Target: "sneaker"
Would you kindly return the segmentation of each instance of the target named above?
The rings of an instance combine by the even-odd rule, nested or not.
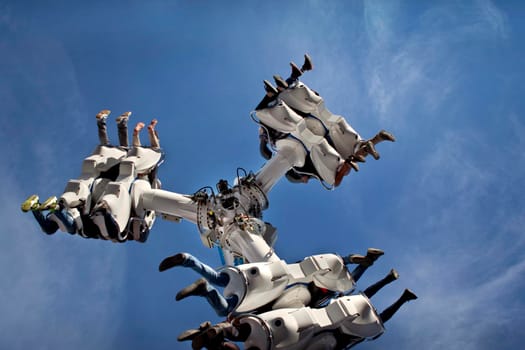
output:
[[[303,72],[312,70],[313,68],[313,64],[311,58],[308,54],[305,54],[304,57],[304,62],[302,67],[301,68],[301,69]]]
[[[211,323],[210,321],[206,321],[202,323],[201,323],[199,327],[199,329],[190,329],[183,332],[178,336],[177,340],[180,341],[192,340],[194,338],[211,327]]]
[[[397,280],[399,278],[399,274],[395,269],[391,269],[389,273],[389,274],[392,278],[393,280]]]
[[[207,282],[203,277],[192,284],[183,289],[177,293],[176,298],[177,301],[181,300],[189,296],[202,296],[206,295],[207,291]]]
[[[181,333],[177,338],[177,340],[181,342],[184,341],[192,340],[194,338],[198,335],[202,333],[202,331],[197,329],[190,329]]]
[[[129,119],[130,115],[131,117],[132,112],[128,111],[129,112],[125,112],[118,117],[116,118],[116,122],[121,122],[121,121]]]
[[[368,266],[369,264],[370,266],[370,260],[368,257],[358,254],[352,254],[348,256],[348,261],[353,264],[364,265]]]
[[[288,87],[288,83],[279,75],[274,75],[273,78],[278,88],[287,89]]]
[[[294,62],[290,62],[291,70],[292,70],[291,75],[292,79],[296,79],[300,77],[302,75],[302,71],[299,68]]]
[[[31,210],[31,211],[38,210],[39,206],[40,206],[39,201],[39,197],[35,194],[33,195],[32,195],[23,202],[21,206],[21,210],[24,212],[27,212]]]
[[[110,110],[101,110],[96,116],[97,119],[104,119],[108,117],[111,112]]]
[[[405,289],[402,295],[402,300],[407,301],[414,300],[418,299],[417,295],[409,289]]]
[[[207,335],[212,338],[223,337],[224,339],[225,330],[231,329],[232,328],[232,324],[231,323],[226,321],[227,322],[221,322],[210,327],[207,331]]]
[[[59,208],[58,201],[56,196],[52,196],[50,197],[40,205],[38,209],[41,211],[46,210],[54,211],[58,209]]]
[[[374,248],[368,248],[366,256],[370,258],[375,261],[376,260],[381,256],[384,255],[384,251],[380,249]]]
[[[277,95],[279,92],[269,81],[265,80],[262,82],[264,83],[264,87],[266,92],[271,93],[275,95]]]
[[[180,266],[185,262],[186,258],[184,254],[185,253],[179,253],[177,254],[164,259],[160,264],[159,267],[159,271],[162,271],[161,272],[176,266]]]
[[[395,137],[390,133],[384,130],[381,130],[378,134],[380,138],[384,141],[396,142],[395,141]]]

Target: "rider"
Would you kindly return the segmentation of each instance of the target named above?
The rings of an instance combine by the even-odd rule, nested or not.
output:
[[[189,296],[198,296],[205,297],[219,316],[226,316],[237,308],[240,300],[236,294],[226,297],[222,296],[214,286],[221,287],[227,287],[230,282],[230,275],[223,271],[218,271],[203,263],[189,253],[179,253],[163,260],[159,266],[159,271],[164,271],[176,266],[188,267],[204,277],[183,289],[176,296],[176,301],[181,300]],[[261,308],[268,309],[275,307],[285,307],[292,303],[294,307],[298,305],[311,306],[319,306],[325,301],[337,295],[340,291],[330,290],[319,282],[311,282],[293,283],[287,286],[287,292],[282,293],[281,297],[275,298]],[[353,290],[353,286],[366,270],[370,266],[384,253],[381,249],[369,248],[365,257],[354,253],[344,257],[334,254],[330,254],[341,261],[340,265],[358,264],[349,275],[340,274],[350,279],[349,283],[340,283],[346,287],[350,286]],[[292,296],[282,297],[289,292]]]
[[[228,340],[239,342],[244,342],[244,346],[249,349],[276,349],[285,348],[290,350],[315,349],[340,350],[349,348],[367,339],[374,340],[384,332],[384,323],[388,322],[404,303],[418,298],[410,289],[405,289],[401,297],[379,314],[370,300],[379,290],[399,277],[393,269],[386,277],[367,288],[362,293],[332,299],[330,303],[320,308],[313,309],[305,306],[272,310],[265,312],[253,312],[237,314],[226,321],[213,326],[208,322],[203,323],[198,329],[190,329],[179,335],[178,341],[192,340],[192,349],[200,349],[204,347],[211,349],[227,349]]]

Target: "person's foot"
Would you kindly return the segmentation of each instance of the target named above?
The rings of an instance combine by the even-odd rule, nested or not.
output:
[[[39,206],[38,210],[42,211],[45,210],[55,211],[56,210],[59,208],[58,201],[56,196],[51,196]]]
[[[296,79],[302,75],[302,71],[301,70],[294,62],[290,62],[291,70],[292,70],[291,75],[292,78],[295,79]]]
[[[110,110],[102,110],[96,115],[96,119],[98,119],[98,120],[107,118],[111,112]]]
[[[364,265],[366,266],[370,265],[370,260],[368,257],[358,254],[352,254],[348,256],[348,261],[353,264]]]
[[[179,253],[177,254],[166,258],[160,263],[159,267],[159,271],[161,271],[161,272],[176,266],[180,266],[185,262],[186,258],[185,254],[183,253]]]
[[[395,138],[394,135],[384,130],[381,130],[378,134],[378,136],[382,139],[380,140],[386,141],[395,142]]]
[[[384,255],[384,251],[380,249],[374,248],[368,248],[366,256],[372,259],[373,261],[377,260],[380,256]]]
[[[365,161],[366,163],[366,158],[363,156],[359,154],[354,154],[349,157],[350,162],[351,161],[364,163]]]
[[[276,95],[280,92],[267,80],[264,80],[263,83],[264,83],[264,87],[266,92],[275,95]]]
[[[125,120],[128,120],[132,113],[133,112],[127,111],[129,112],[125,112],[118,117],[116,118],[116,122],[118,123]]]
[[[38,195],[34,194],[29,197],[22,203],[21,208],[22,211],[25,212],[31,211],[38,210],[39,206],[40,206],[39,202],[39,198]]]
[[[183,332],[178,336],[177,340],[179,341],[183,341],[192,340],[196,336],[207,330],[211,327],[211,323],[210,321],[206,321],[202,323],[201,323],[199,327],[199,329],[190,329]]]
[[[288,83],[279,75],[274,75],[273,78],[278,88],[279,90],[279,88],[283,89],[283,90],[288,88]]]
[[[375,147],[372,141],[367,141],[364,147],[365,147],[366,151],[373,156],[373,158],[377,160],[380,159],[380,156]]]
[[[392,280],[397,280],[399,278],[399,274],[395,269],[391,269],[389,273],[389,277],[390,276]]]
[[[308,71],[313,69],[313,64],[311,58],[308,54],[305,54],[304,57],[304,62],[302,67],[301,68],[301,69],[303,72]]]
[[[207,282],[203,277],[195,282],[178,292],[176,296],[176,300],[178,301],[183,299],[189,296],[203,296],[206,294],[207,290]]]
[[[359,167],[357,163],[353,161],[349,160],[345,161],[348,162],[352,169],[355,169],[353,170],[357,172],[359,171]]]
[[[145,125],[143,122],[138,122],[135,127],[134,129],[134,133],[137,134],[142,130]]]
[[[409,289],[405,289],[401,297],[402,300],[405,301],[415,300],[418,299],[417,295],[412,291]]]
[[[202,331],[198,329],[190,329],[181,333],[177,338],[178,341],[186,341],[191,340],[197,336],[198,335],[202,333]]]
[[[214,338],[225,335],[225,330],[230,329],[232,328],[232,324],[230,322],[226,321],[225,322],[221,322],[212,326],[206,331],[208,336],[211,338]]]
[[[155,127],[158,122],[157,119],[153,119],[148,126],[149,131],[150,130],[154,130]]]

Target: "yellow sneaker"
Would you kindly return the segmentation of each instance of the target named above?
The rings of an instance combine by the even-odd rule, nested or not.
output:
[[[24,212],[27,212],[31,210],[37,210],[39,207],[40,206],[39,199],[38,195],[34,194],[35,195],[32,195],[23,202],[21,206],[21,210]]]
[[[51,196],[44,202],[40,205],[38,209],[42,211],[44,210],[48,210],[53,211],[57,210],[59,206],[58,205],[58,201],[56,196]]]

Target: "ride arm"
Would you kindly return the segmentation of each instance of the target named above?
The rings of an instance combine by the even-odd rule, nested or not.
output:
[[[269,160],[265,164],[256,175],[256,181],[258,185],[266,194],[270,191],[280,178],[281,178],[293,167],[300,167],[304,165],[305,158],[307,154],[302,144],[297,140],[290,138],[276,140],[277,153]]]
[[[193,223],[197,223],[197,215],[198,203],[193,200],[191,196],[181,194],[159,189],[151,189],[143,192],[140,199],[138,207],[143,210],[152,210],[156,212],[185,219]]]

